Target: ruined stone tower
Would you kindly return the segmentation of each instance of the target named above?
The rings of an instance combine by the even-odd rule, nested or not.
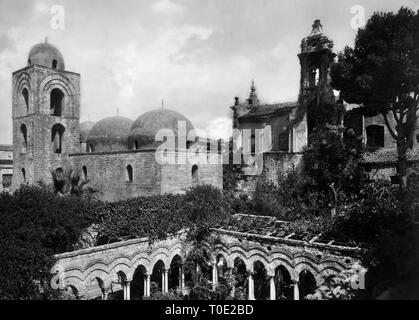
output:
[[[35,45],[30,51],[26,67],[12,73],[12,105],[14,158],[13,171],[13,189],[17,188],[22,183],[33,183],[42,179],[48,182],[51,176],[50,169],[58,171],[67,169],[70,153],[78,152],[80,147],[79,119],[80,115],[80,75],[73,72],[66,71],[63,57],[57,48],[46,42]]]
[[[309,113],[310,106],[315,113],[321,103],[333,104],[335,99],[331,85],[330,72],[330,66],[335,56],[332,50],[334,45],[332,40],[323,34],[323,27],[319,20],[315,20],[312,26],[312,30],[310,34],[301,41],[301,52],[298,56],[300,61],[300,88],[298,100],[298,104],[304,108],[307,113],[307,124],[308,134],[310,134],[315,124]]]

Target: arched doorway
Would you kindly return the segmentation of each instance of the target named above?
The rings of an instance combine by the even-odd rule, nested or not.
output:
[[[158,292],[156,291],[164,292],[163,287],[164,284],[163,281],[164,274],[165,268],[164,262],[162,260],[158,260],[154,265],[151,277],[150,292],[152,294]]]
[[[290,274],[289,273],[287,269],[283,266],[278,266],[275,270],[275,276],[274,280],[275,282],[276,296],[276,300],[293,300],[293,285]]]
[[[303,299],[309,294],[311,294],[315,292],[317,285],[316,287],[316,282],[314,277],[312,273],[311,272],[307,270],[303,270],[300,274],[298,283],[299,293],[300,298]]]
[[[267,272],[265,267],[263,263],[260,261],[256,261],[253,266],[253,271],[254,271],[253,275],[254,285],[254,296],[256,300],[265,300],[269,299],[270,292],[269,289],[269,280],[267,276]]]
[[[234,285],[234,296],[236,299],[245,300],[247,299],[248,291],[248,275],[246,266],[243,260],[242,259],[237,257],[234,261],[233,271]]]
[[[145,267],[143,265],[139,265],[136,269],[134,273],[130,288],[131,290],[131,299],[136,300],[138,300],[145,296],[145,286],[146,276],[147,272]]]
[[[181,287],[181,276],[182,260],[180,256],[179,255],[175,255],[171,262],[168,275],[169,280],[168,281],[168,288],[171,289],[180,289]]]

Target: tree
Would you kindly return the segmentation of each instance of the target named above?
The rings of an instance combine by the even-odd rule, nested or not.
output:
[[[51,298],[54,294],[50,287],[51,271],[54,261],[53,255],[59,253],[73,250],[73,246],[78,240],[82,230],[91,225],[95,220],[90,214],[94,204],[75,196],[58,197],[53,193],[38,187],[22,185],[20,189],[16,190],[12,195],[5,193],[0,194],[0,289],[0,299],[34,299]]]
[[[363,182],[365,177],[364,173],[359,161],[362,155],[363,149],[362,143],[355,136],[353,130],[349,129],[345,133],[343,128],[331,127],[320,130],[317,127],[311,135],[310,144],[305,148],[303,156],[304,169],[304,173],[308,178],[306,182],[308,186],[306,191],[317,192],[317,205],[329,206],[334,214],[338,204],[338,200],[342,200],[352,194],[356,194]]]
[[[64,171],[55,171],[50,168],[52,182],[49,184],[44,181],[45,180],[40,180],[37,182],[39,186],[45,190],[54,192],[55,194],[62,195],[92,195],[97,192],[93,187],[89,186],[89,180],[82,180],[81,175],[71,168]]]
[[[331,66],[332,85],[335,89],[340,90],[341,97],[347,102],[360,104],[365,114],[370,115],[381,114],[391,135],[396,142],[398,155],[398,172],[401,188],[404,189],[406,185],[407,150],[412,143],[419,102],[419,14],[407,8],[402,7],[397,13],[374,13],[364,28],[359,29],[355,41],[354,48],[346,47],[338,56],[338,61]],[[389,114],[395,119],[395,125],[390,124]]]

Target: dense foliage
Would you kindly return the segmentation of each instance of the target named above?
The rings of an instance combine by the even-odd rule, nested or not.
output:
[[[0,298],[13,299],[32,299],[46,297],[50,294],[49,289],[50,269],[54,261],[51,255],[73,250],[73,245],[77,242],[82,231],[92,223],[93,217],[88,214],[91,210],[91,203],[83,200],[79,197],[58,197],[54,194],[37,187],[23,186],[12,195],[5,193],[0,194],[0,262]]]
[[[111,203],[98,201],[89,196],[74,195],[70,192],[60,193],[44,185],[38,186],[23,186],[12,194],[4,193],[0,194],[0,260],[4,263],[0,264],[0,298],[11,299],[30,299],[51,297],[54,293],[49,290],[50,271],[54,262],[53,255],[88,246],[108,243],[134,237],[148,237],[151,241],[164,238],[183,229],[189,229],[189,236],[198,239],[204,238],[210,228],[228,222],[229,216],[222,193],[216,188],[206,185],[199,186],[181,195],[161,195],[137,198]]]
[[[227,212],[225,202],[222,194],[218,189],[208,185],[202,185],[196,187],[190,191],[183,195],[176,195],[168,194],[145,197],[139,197],[116,202],[98,203],[94,211],[94,215],[100,221],[98,225],[99,243],[102,244],[123,239],[137,237],[147,237],[151,240],[149,241],[166,238],[168,234],[173,234],[184,229],[203,230],[207,230],[223,223],[229,219],[229,213]]]

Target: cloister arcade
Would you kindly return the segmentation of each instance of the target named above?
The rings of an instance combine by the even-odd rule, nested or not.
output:
[[[55,285],[62,288],[68,288],[77,299],[141,299],[149,296],[154,290],[166,293],[171,289],[188,292],[184,262],[187,254],[188,245],[179,236],[150,245],[146,239],[136,239],[57,255],[58,260],[55,266],[56,280]],[[282,243],[269,247],[270,251],[261,243],[246,241],[226,236],[223,243],[210,248],[211,261],[208,268],[213,289],[225,279],[233,279],[230,295],[239,299],[264,300],[300,299],[313,292],[323,281],[326,277],[332,276],[350,267],[356,261],[348,256],[339,256],[334,253],[321,252],[317,249],[295,247]]]

